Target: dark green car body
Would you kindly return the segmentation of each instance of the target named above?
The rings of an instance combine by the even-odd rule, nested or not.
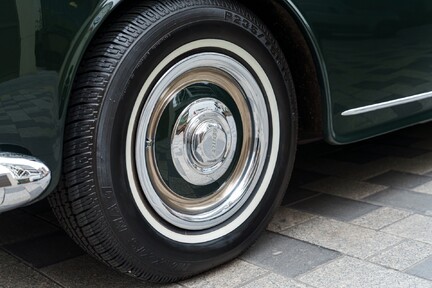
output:
[[[280,19],[271,25],[276,30],[279,24],[283,31],[284,19],[290,18],[295,23],[294,28],[306,44],[315,69],[313,74],[300,79],[314,79],[319,88],[313,102],[318,107],[312,111],[320,124],[319,131],[315,130],[312,138],[322,137],[330,143],[339,144],[351,143],[417,123],[432,120],[432,97],[428,95],[432,88],[432,2],[425,0],[402,1],[378,0],[353,1],[333,0],[329,1],[313,0],[274,0],[252,5],[243,2],[258,14],[262,13],[256,7],[277,7]],[[100,27],[109,23],[111,17],[127,0],[2,0],[0,4],[0,32],[2,44],[0,48],[0,152],[14,152],[34,156],[46,164],[52,172],[51,184],[42,196],[52,191],[60,179],[64,125],[70,91],[82,56]],[[409,97],[422,94],[422,99],[381,109],[345,115],[341,115],[348,110]],[[287,53],[288,62],[297,56]],[[165,12],[154,10],[155,15]],[[303,108],[303,113],[308,113],[307,108]],[[302,104],[307,100],[298,99]]]
[[[52,180],[47,193],[57,185],[60,176],[61,166],[61,158],[65,116],[71,86],[81,58],[91,39],[105,18],[114,8],[118,1],[61,1],[53,0],[31,1],[30,6],[26,0],[8,0],[0,2],[0,33],[3,38],[0,55],[0,107],[2,116],[0,126],[0,151],[15,152],[34,156],[46,163],[52,172]]]
[[[416,123],[430,120],[432,116],[432,97],[427,97],[423,100],[411,102],[407,104],[351,116],[342,116],[343,111],[420,94],[432,91],[432,39],[429,35],[432,31],[432,2],[419,0],[409,1],[389,1],[385,0],[347,1],[334,0],[328,1],[296,0],[297,10],[303,20],[307,23],[305,27],[315,48],[321,73],[326,104],[326,139],[333,143],[347,143],[370,137]]]

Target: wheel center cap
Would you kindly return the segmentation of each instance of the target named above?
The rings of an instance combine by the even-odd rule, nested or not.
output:
[[[234,157],[237,140],[237,131],[235,121],[231,112],[225,104],[218,100],[213,98],[203,98],[193,102],[182,111],[177,120],[174,126],[171,144],[171,154],[174,166],[181,177],[190,183],[196,185],[207,185],[212,183],[219,179],[229,168]]]
[[[200,165],[208,167],[213,165],[221,161],[225,153],[227,146],[227,136],[220,124],[213,120],[208,120],[199,124],[195,130],[192,139],[192,154],[195,159]]]

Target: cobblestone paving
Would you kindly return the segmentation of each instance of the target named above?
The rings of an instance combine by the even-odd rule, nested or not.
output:
[[[300,146],[292,181],[281,206],[264,235],[241,257],[217,269],[183,282],[174,284],[166,287],[289,287],[308,288],[347,287],[432,287],[432,124],[424,124],[371,140],[348,146],[332,146],[322,143]],[[0,215],[0,287],[159,287],[120,275],[94,260],[74,244],[59,227],[45,201],[32,206]]]

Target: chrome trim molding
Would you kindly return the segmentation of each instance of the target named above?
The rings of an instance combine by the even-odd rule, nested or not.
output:
[[[369,105],[344,111],[341,115],[344,116],[349,116],[361,114],[374,111],[399,105],[401,105],[430,98],[432,98],[432,91],[402,98],[376,104]]]
[[[0,152],[0,213],[6,211],[25,205],[35,199],[42,194],[49,184],[51,179],[51,173],[47,166],[45,165],[39,160],[33,157],[15,153],[10,153]]]

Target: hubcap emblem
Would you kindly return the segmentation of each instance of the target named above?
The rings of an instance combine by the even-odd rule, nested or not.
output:
[[[227,143],[227,136],[224,131],[222,126],[213,120],[208,120],[199,124],[196,128],[192,137],[192,154],[195,159],[200,165],[208,167],[213,165],[221,161],[226,151]]]

